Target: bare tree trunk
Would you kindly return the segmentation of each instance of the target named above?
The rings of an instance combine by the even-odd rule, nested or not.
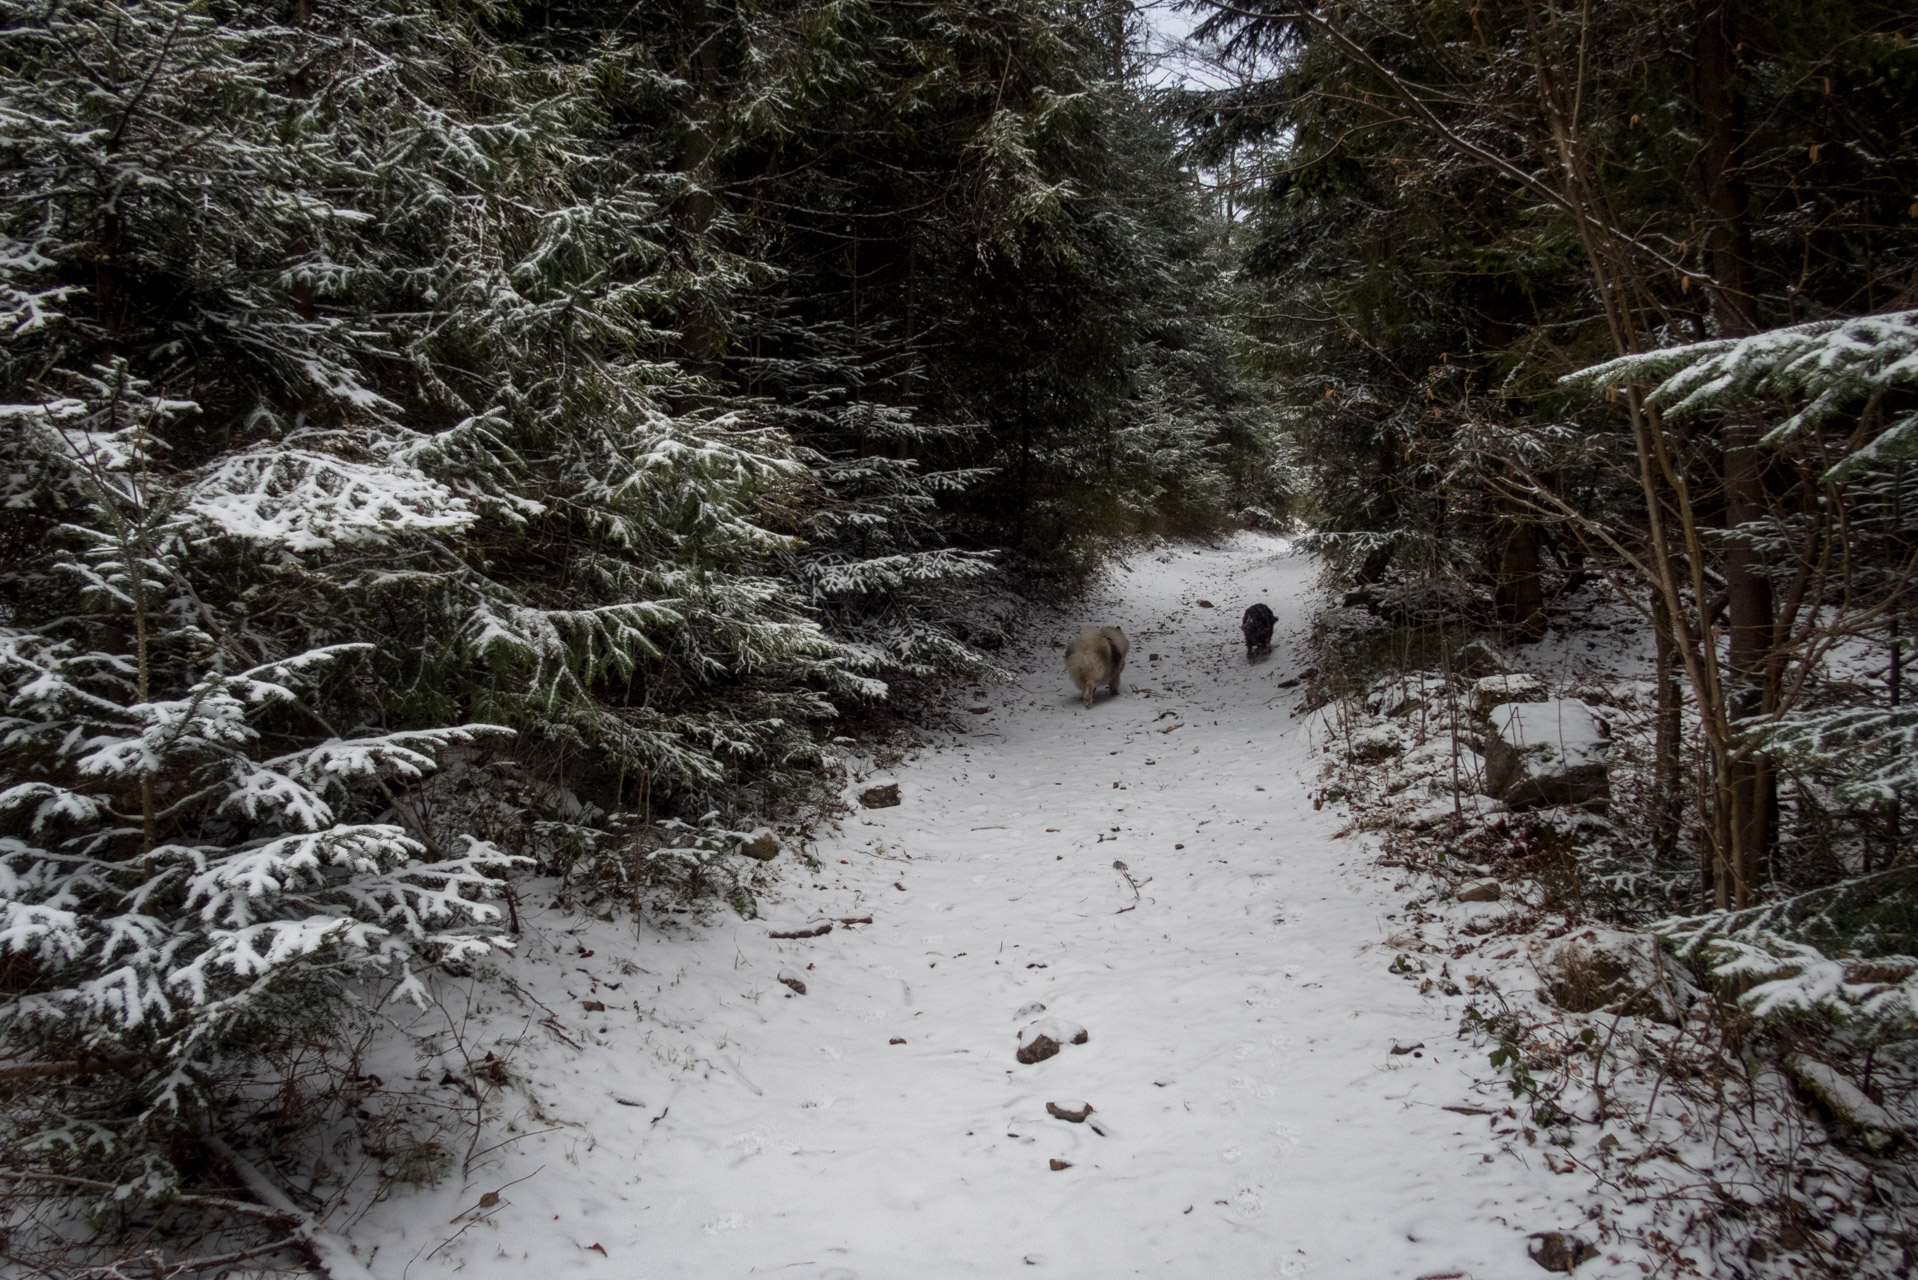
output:
[[[1499,624],[1520,641],[1535,642],[1543,638],[1546,628],[1536,523],[1522,517],[1500,520],[1495,530],[1497,565],[1494,586],[1494,608]]]
[[[1748,192],[1738,165],[1744,140],[1732,84],[1737,0],[1724,0],[1701,11],[1695,51],[1698,101],[1704,124],[1704,147],[1700,157],[1708,224],[1706,241],[1713,280],[1710,291],[1720,337],[1742,337],[1758,332],[1758,319],[1752,287]],[[1729,629],[1728,672],[1729,715],[1734,721],[1764,715],[1776,701],[1768,679],[1774,630],[1773,594],[1761,554],[1738,530],[1761,521],[1767,512],[1758,423],[1740,418],[1723,423],[1720,435],[1727,535],[1724,559]],[[1734,759],[1723,791],[1731,809],[1718,824],[1730,844],[1734,897],[1739,907],[1749,904],[1765,874],[1765,858],[1770,845],[1775,778],[1763,755],[1741,752]]]

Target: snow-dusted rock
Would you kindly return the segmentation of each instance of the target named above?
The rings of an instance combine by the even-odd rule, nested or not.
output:
[[[1082,1100],[1050,1101],[1046,1104],[1048,1114],[1071,1123],[1084,1123],[1093,1110],[1092,1104]]]
[[[1548,698],[1548,686],[1542,678],[1529,674],[1497,674],[1476,679],[1472,689],[1472,706],[1479,715],[1486,715],[1500,705],[1512,703],[1545,703]]]
[[[1398,724],[1386,722],[1367,725],[1352,732],[1344,745],[1347,758],[1353,763],[1378,763],[1401,754],[1404,749],[1403,736]]]
[[[1465,886],[1459,889],[1456,896],[1458,901],[1467,903],[1482,902],[1497,902],[1501,896],[1501,885],[1496,879],[1484,879]]]
[[[860,792],[858,799],[861,806],[868,808],[892,807],[901,804],[899,785],[895,782],[869,786]]]
[[[739,853],[760,861],[770,861],[777,857],[780,850],[780,845],[776,835],[767,827],[759,827],[739,844]]]
[[[1017,1058],[1020,1063],[1030,1065],[1056,1055],[1064,1044],[1083,1044],[1088,1042],[1089,1034],[1083,1026],[1055,1017],[1045,1017],[1034,1022],[1019,1032]]]
[[[1599,721],[1585,704],[1568,698],[1538,703],[1512,702],[1496,706],[1490,715],[1492,730],[1485,739],[1485,793],[1505,801],[1510,810],[1519,811],[1555,806],[1602,804],[1610,799],[1606,754],[1610,744]]]
[[[1528,1237],[1528,1256],[1540,1267],[1550,1272],[1569,1273],[1582,1263],[1597,1256],[1598,1250],[1582,1238],[1567,1232],[1551,1231],[1535,1233]]]
[[[776,976],[778,982],[791,988],[796,994],[803,995],[807,994],[807,985],[801,977],[794,971],[788,968],[781,968]]]
[[[1049,1036],[1042,1034],[1028,1036],[1022,1032],[1016,1056],[1018,1062],[1025,1065],[1032,1065],[1054,1056],[1059,1052],[1061,1047],[1058,1041]]]

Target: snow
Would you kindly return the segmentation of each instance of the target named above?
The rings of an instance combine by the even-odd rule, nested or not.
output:
[[[1494,728],[1507,743],[1520,751],[1541,756],[1547,762],[1562,760],[1567,768],[1604,763],[1611,741],[1602,733],[1598,720],[1583,702],[1573,699],[1555,699],[1547,702],[1518,702],[1499,705],[1492,713]]]
[[[1423,926],[1385,920],[1403,906],[1335,805],[1315,811],[1306,793],[1318,770],[1288,651],[1312,607],[1315,564],[1277,539],[1245,536],[1200,554],[1172,547],[1113,572],[1103,595],[1007,657],[1015,682],[972,689],[989,714],[965,716],[892,772],[901,804],[852,812],[807,868],[786,852],[773,864],[787,879],[761,920],[650,915],[640,927],[522,901],[521,949],[503,965],[526,1004],[495,984],[476,988],[473,1018],[444,1061],[496,1052],[519,1082],[499,1126],[457,1144],[484,1154],[433,1189],[393,1191],[351,1225],[356,1249],[382,1279],[552,1277],[975,1277],[1528,1276],[1527,1233],[1579,1227],[1593,1183],[1544,1149],[1520,1145],[1503,1096],[1473,1090],[1492,1071],[1456,1032],[1464,1002],[1391,973]],[[1136,655],[1125,695],[1081,708],[1048,641],[1068,639],[1081,622],[1124,626]],[[1014,1060],[1020,1026],[1039,1014],[1089,1031],[1089,1041],[1028,1067]],[[1248,665],[1235,622],[1255,599],[1278,612],[1282,637],[1271,660]],[[811,939],[770,939],[800,921],[867,917]],[[1096,1107],[1098,1128],[1048,1115],[1060,1098]],[[1640,1275],[1632,1257],[1583,1265],[1584,1278]],[[804,978],[805,997],[778,984],[782,970]]]

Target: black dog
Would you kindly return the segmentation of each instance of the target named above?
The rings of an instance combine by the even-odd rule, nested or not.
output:
[[[1242,619],[1242,631],[1247,647],[1248,660],[1261,653],[1269,653],[1275,624],[1275,615],[1265,603],[1255,603],[1246,610]]]

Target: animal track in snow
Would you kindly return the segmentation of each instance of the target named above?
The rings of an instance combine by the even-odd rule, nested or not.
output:
[[[1248,1076],[1237,1076],[1232,1079],[1231,1084],[1234,1089],[1250,1092],[1255,1097],[1261,1099],[1268,1099],[1275,1096],[1275,1090],[1271,1085],[1260,1082]]]

